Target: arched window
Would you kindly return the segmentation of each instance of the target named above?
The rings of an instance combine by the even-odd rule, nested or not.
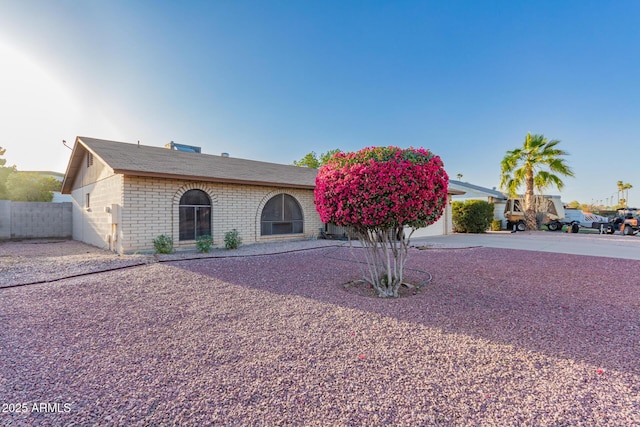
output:
[[[204,235],[211,235],[211,202],[208,195],[204,191],[195,189],[185,192],[182,196],[179,203],[179,240],[194,240],[198,237]]]
[[[270,199],[265,205],[261,214],[261,235],[271,235],[288,234],[303,233],[304,225],[304,221],[302,209],[294,197],[287,194],[278,194]]]

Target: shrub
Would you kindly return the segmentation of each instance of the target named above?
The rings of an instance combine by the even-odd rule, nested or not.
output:
[[[502,229],[502,221],[498,219],[496,219],[491,222],[491,230],[494,231],[501,231]]]
[[[455,201],[452,205],[452,218],[454,226],[456,232],[465,233],[484,233],[490,226],[493,219],[494,211],[493,204],[480,200],[470,200],[465,202]]]
[[[162,254],[169,254],[174,252],[173,239],[169,236],[162,234],[153,240],[153,244],[157,253]]]
[[[316,208],[323,222],[351,228],[364,248],[368,267],[364,278],[381,297],[398,297],[398,288],[402,285],[404,267],[413,230],[432,224],[442,215],[447,202],[448,178],[440,158],[429,151],[424,149],[389,147],[369,147],[354,153],[337,153],[319,170],[314,191]],[[408,233],[407,239],[398,239],[406,229]]]
[[[212,236],[207,234],[208,235],[203,235],[199,236],[196,240],[196,246],[198,251],[203,253],[207,253],[211,252],[212,244],[213,246],[213,241]]]
[[[237,229],[231,229],[233,230],[227,232],[224,237],[225,247],[228,249],[236,249],[241,245],[242,241],[242,239]]]

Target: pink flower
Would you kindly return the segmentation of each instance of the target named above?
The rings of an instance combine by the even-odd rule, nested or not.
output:
[[[323,222],[333,222],[339,225],[373,227],[387,227],[399,225],[418,225],[423,227],[436,221],[442,214],[447,198],[448,177],[443,168],[440,158],[426,150],[409,148],[404,150],[396,147],[369,147],[354,153],[339,153],[320,169],[316,179],[315,204]]]

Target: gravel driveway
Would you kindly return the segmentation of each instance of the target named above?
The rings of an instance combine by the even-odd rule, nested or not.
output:
[[[21,256],[7,244],[0,244],[0,282],[43,283],[0,290],[0,425],[112,425],[135,426],[194,425],[406,426],[433,425],[559,426],[640,425],[640,261],[625,261],[624,269],[616,259],[487,248],[412,250],[407,266],[429,272],[434,279],[416,292],[406,291],[396,300],[375,299],[362,285],[344,285],[360,277],[360,268],[348,248],[299,246],[298,251],[261,256],[251,247],[232,254],[247,256],[180,261],[173,258],[119,257],[103,252],[67,254],[53,243],[49,254]],[[134,267],[58,280],[65,269],[76,265],[67,259],[88,261],[81,273],[138,264]],[[418,271],[408,271],[409,279],[416,284],[428,276]],[[52,266],[58,258],[60,267],[49,272],[39,262]]]

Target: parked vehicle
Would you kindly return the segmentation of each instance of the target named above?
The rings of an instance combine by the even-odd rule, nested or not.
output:
[[[615,231],[615,224],[606,217],[576,209],[566,208],[564,211],[564,218],[557,220],[551,221],[545,224],[550,231],[561,231],[565,225],[569,226],[569,231],[574,233],[578,232],[580,228],[588,228],[600,230],[609,234],[613,234]]]
[[[640,231],[640,211],[636,208],[621,208],[616,211],[616,215],[610,218],[576,209],[564,207],[559,196],[535,196],[534,200],[539,221],[551,231],[561,231],[565,226],[569,226],[569,232],[577,233],[581,227],[599,230],[604,233],[612,234],[617,231],[625,235],[637,235]],[[526,228],[524,218],[524,197],[509,198],[505,206],[504,215],[507,220],[507,229],[512,229],[523,232]]]
[[[639,220],[639,214],[637,208],[621,208],[616,211],[616,215],[612,222],[616,230],[620,231],[621,234],[626,235],[636,235],[640,229]]]
[[[536,211],[542,216],[541,223],[544,224],[555,223],[564,218],[564,208],[560,196],[534,196],[534,202],[537,208]],[[507,229],[521,231],[527,230],[524,218],[524,197],[508,198],[505,206],[504,215],[507,221]]]

